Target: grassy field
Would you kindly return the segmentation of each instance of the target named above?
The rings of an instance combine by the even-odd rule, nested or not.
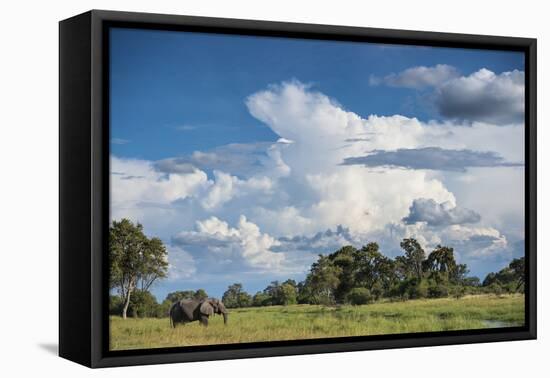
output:
[[[111,350],[218,344],[282,340],[418,332],[474,329],[520,325],[524,324],[524,295],[510,295],[499,297],[492,295],[480,295],[454,299],[449,298],[380,303],[361,306],[350,306],[330,307],[310,305],[299,305],[236,309],[231,310],[228,325],[224,327],[221,315],[211,318],[209,327],[205,328],[194,322],[171,329],[168,318],[123,319],[119,317],[111,317]]]

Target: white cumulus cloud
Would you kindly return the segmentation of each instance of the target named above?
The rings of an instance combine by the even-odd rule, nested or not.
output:
[[[467,76],[453,79],[446,82],[437,89],[435,103],[441,115],[449,118],[462,119],[502,124],[524,123],[525,81],[524,72],[516,70],[497,74],[487,69],[482,69]]]
[[[306,271],[317,254],[341,243],[359,244],[369,241],[380,242],[384,252],[394,256],[399,253],[399,240],[404,237],[417,237],[428,249],[442,242],[455,246],[462,259],[489,258],[510,250],[507,238],[499,227],[507,227],[507,222],[497,223],[497,219],[512,219],[514,229],[520,229],[524,208],[510,201],[509,194],[521,195],[523,190],[521,161],[523,153],[522,128],[491,124],[489,120],[467,124],[449,122],[425,122],[399,115],[363,117],[342,107],[337,101],[296,80],[270,86],[249,96],[245,103],[251,115],[266,124],[277,136],[275,141],[219,146],[207,151],[197,151],[189,156],[168,158],[155,162],[112,157],[112,218],[128,217],[144,224],[146,230],[172,244],[175,252],[170,252],[171,276],[188,277],[202,273],[216,274],[222,272],[236,278],[241,274],[263,274],[270,277]],[[342,165],[346,158],[371,155],[374,151],[423,150],[436,148],[444,155],[447,151],[470,151],[476,156],[499,156],[518,165],[493,167],[487,164],[467,170],[424,169],[427,164],[411,169],[384,166]],[[428,206],[414,206],[417,199],[426,199]],[[492,181],[498,184],[503,195],[495,194]],[[415,211],[408,225],[402,219],[411,216],[411,208]],[[514,243],[523,236],[516,232]]]
[[[190,252],[193,256],[203,267],[211,265],[214,269],[222,269],[226,272],[230,271],[235,272],[248,273],[251,269],[256,272],[287,273],[298,271],[302,268],[294,265],[285,252],[274,252],[273,249],[281,244],[277,239],[270,235],[261,231],[257,225],[247,220],[245,216],[241,215],[235,227],[231,227],[228,223],[214,216],[197,222],[194,231],[182,231],[172,238],[172,243]]]
[[[398,73],[392,73],[383,77],[371,76],[370,81],[371,85],[378,85],[382,84],[394,87],[400,87],[416,89],[433,88],[432,102],[440,115],[448,119],[471,122],[485,122],[499,125],[522,124],[524,120],[525,88],[525,76],[523,71],[516,70],[503,72],[498,74],[486,68],[482,68],[466,76],[460,75],[457,69],[451,66],[442,64],[431,67],[421,66],[408,68]]]
[[[166,174],[156,170],[153,162],[144,160],[119,158],[111,155],[110,164],[111,168],[110,183],[111,219],[125,218],[144,224],[145,230],[157,236],[163,236],[163,231],[171,219],[178,216],[178,209],[173,206],[174,202],[188,199],[197,195],[210,185],[206,173],[199,170],[193,170],[186,173],[174,173]]]
[[[214,179],[212,185],[210,185],[205,195],[201,200],[201,203],[204,208],[208,210],[214,210],[229,201],[238,196],[245,196],[253,192],[262,192],[268,195],[273,188],[273,183],[271,179],[265,176],[259,177],[253,177],[246,180],[242,180],[235,176],[219,171],[214,171]]]

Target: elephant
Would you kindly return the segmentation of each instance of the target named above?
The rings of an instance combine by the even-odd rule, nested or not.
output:
[[[227,325],[228,316],[228,312],[222,301],[216,298],[207,298],[202,300],[194,299],[183,299],[173,303],[170,308],[169,313],[170,321],[173,328],[176,328],[178,323],[186,323],[198,320],[203,326],[208,326],[208,320],[210,315],[219,314],[223,315],[224,319],[224,324]]]

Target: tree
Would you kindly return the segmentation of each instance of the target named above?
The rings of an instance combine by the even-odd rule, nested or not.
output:
[[[371,242],[356,252],[355,257],[355,265],[356,269],[355,276],[355,286],[361,286],[369,288],[372,294],[377,298],[388,292],[396,282],[398,278],[396,274],[396,265],[394,261],[386,257],[379,251],[379,247],[377,243]]]
[[[200,288],[195,291],[189,290],[177,291],[168,293],[165,300],[166,300],[172,303],[185,299],[189,300],[192,299],[202,300],[208,298],[208,294],[204,289]]]
[[[427,271],[443,272],[450,273],[454,273],[456,268],[456,263],[454,257],[453,248],[438,245],[429,255],[427,259],[423,262],[424,270]]]
[[[281,284],[277,281],[273,281],[265,288],[263,292],[263,296],[258,297],[258,300],[262,300],[265,305],[282,305],[295,304],[297,301],[297,295],[298,291],[296,282],[290,278]]]
[[[270,305],[270,296],[265,293],[261,291],[259,291],[253,296],[252,303],[253,306],[257,307]]]
[[[353,288],[347,296],[347,300],[353,305],[363,305],[368,303],[372,301],[373,300],[373,296],[372,295],[368,289],[363,287],[356,287],[358,288]]]
[[[465,277],[462,282],[463,285],[467,287],[477,287],[481,286],[481,283],[479,278],[474,276],[475,277]]]
[[[483,281],[482,286],[487,287],[496,282],[497,282],[497,277],[496,273],[492,272],[490,273],[488,273]]]
[[[168,302],[173,303],[179,301],[183,299],[193,299],[196,293],[192,290],[186,290],[184,291],[177,291],[168,293],[165,300],[170,301]]]
[[[311,288],[310,286],[306,285],[306,281],[302,281],[297,284],[297,303],[302,304],[306,304],[313,303]]]
[[[156,317],[159,318],[165,317],[169,315],[169,311],[171,306],[174,303],[166,299],[158,306]]]
[[[383,296],[384,294],[384,290],[381,283],[378,280],[374,282],[374,283],[370,288],[370,292],[375,300],[377,300]]]
[[[466,294],[466,290],[465,286],[459,285],[452,287],[450,293],[454,298],[459,299],[465,295]]]
[[[122,301],[121,297],[118,295],[110,295],[109,300],[109,314],[112,315],[117,315],[121,314],[124,303]]]
[[[134,317],[156,317],[158,309],[158,304],[155,297],[147,290],[136,289],[132,295],[131,300],[128,311]]]
[[[428,286],[427,291],[427,296],[431,298],[436,298],[447,297],[449,294],[449,289],[447,285],[435,282],[432,281],[430,285]]]
[[[411,277],[403,282],[403,286],[406,299],[415,299],[424,298],[428,296],[428,285],[426,280],[419,279],[415,277]]]
[[[400,244],[401,248],[405,251],[404,259],[401,261],[404,263],[407,275],[416,277],[419,281],[422,277],[423,269],[423,262],[426,258],[425,253],[423,249],[416,239],[412,238],[405,238]]]
[[[311,299],[312,303],[321,304],[330,304],[334,303],[335,299],[334,293],[340,282],[339,276],[341,272],[341,268],[334,265],[327,256],[319,255],[317,262],[313,263],[309,274],[306,279],[306,285],[311,291]]]
[[[280,304],[283,305],[287,305],[296,304],[297,302],[297,292],[296,288],[289,283],[284,283],[280,286],[279,290],[279,294]]]
[[[479,278],[475,277],[467,277],[469,270],[466,264],[457,264],[454,270],[451,275],[450,280],[453,283],[459,285],[465,285],[467,280],[471,278],[476,278],[479,283]],[[469,283],[473,282],[471,279]]]
[[[502,292],[504,287],[509,291],[517,291],[524,285],[525,279],[525,262],[524,257],[517,259],[513,259],[508,266],[495,273],[488,273],[483,282],[483,286],[487,288],[491,291],[491,288],[496,288],[497,292]]]
[[[140,270],[138,278],[138,282],[140,282],[140,290],[147,291],[157,279],[166,277],[168,268],[167,253],[166,249],[162,242],[159,238],[153,237],[147,241],[143,256],[142,257],[142,267]]]
[[[519,288],[525,285],[525,259],[526,258],[522,257],[518,259],[513,259],[509,265],[509,267],[512,271],[515,279],[517,282],[516,290],[517,290],[521,289]]]
[[[143,227],[139,222],[135,225],[126,218],[120,221],[113,221],[110,229],[109,240],[110,262],[110,288],[117,288],[123,302],[122,317],[126,318],[132,294],[136,289],[147,290],[157,279],[166,277],[168,266],[166,249],[159,238],[148,239],[143,232]]]
[[[270,305],[277,305],[281,304],[280,292],[280,286],[279,281],[275,280],[270,283],[263,291],[263,292],[269,299],[267,303]]]
[[[376,266],[376,261],[383,256],[379,251],[379,247],[377,243],[372,242],[364,246],[358,251],[355,254],[354,262],[356,270],[355,279],[355,284],[362,286],[371,287],[374,283],[377,277]]]
[[[457,265],[454,256],[453,248],[446,247],[439,245],[428,255],[426,260],[422,263],[424,272],[427,273],[430,280],[435,281],[435,285],[443,286],[441,289],[434,288],[430,289],[432,293],[440,293],[438,294],[433,294],[432,297],[440,297],[447,296],[448,292],[447,288],[442,288],[450,282],[455,282],[460,278],[456,275],[464,275],[463,269],[467,270],[465,265],[460,266],[461,271],[457,272]]]
[[[295,288],[297,289],[298,285],[298,284],[295,280],[291,279],[287,279],[287,280],[282,283],[282,284],[286,284],[290,285]]]
[[[238,307],[250,307],[252,304],[252,296],[246,292],[242,291],[243,292],[239,293],[238,300]]]
[[[385,256],[381,255],[375,262],[376,283],[381,284],[384,294],[388,293],[392,286],[398,282],[398,277],[396,273],[396,266],[395,262],[391,259]]]
[[[408,277],[410,276],[410,270],[408,264],[408,262],[405,256],[398,256],[394,258],[395,272],[397,279],[400,282],[404,280]]]
[[[250,306],[252,302],[252,298],[249,294],[244,291],[241,283],[235,283],[230,285],[223,295],[222,300],[226,307],[231,308],[245,307]]]
[[[337,302],[344,302],[346,296],[355,285],[355,260],[354,256],[358,251],[352,246],[347,245],[343,247],[335,252],[329,255],[328,258],[334,267],[338,268],[338,284],[334,291],[334,297]]]
[[[193,295],[193,298],[199,300],[203,300],[207,298],[208,298],[208,296],[207,292],[203,289],[197,289]]]
[[[487,288],[489,292],[495,294],[495,295],[500,297],[503,293],[504,291],[502,287],[497,280],[496,282],[491,283]]]

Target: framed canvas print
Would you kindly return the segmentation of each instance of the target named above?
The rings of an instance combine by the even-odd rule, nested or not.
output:
[[[98,367],[528,339],[536,338],[536,40],[532,39],[101,11],[92,11],[60,22],[60,356],[91,367]]]

